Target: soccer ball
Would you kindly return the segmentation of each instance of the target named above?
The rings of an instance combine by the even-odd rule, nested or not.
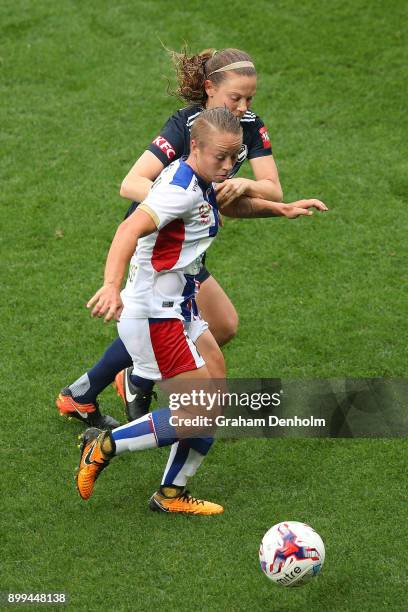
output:
[[[325,548],[321,537],[308,524],[295,521],[285,521],[275,525],[266,532],[262,540],[259,551],[259,557],[262,570],[268,578],[276,584],[290,587],[303,585],[319,573],[324,562],[325,556]]]

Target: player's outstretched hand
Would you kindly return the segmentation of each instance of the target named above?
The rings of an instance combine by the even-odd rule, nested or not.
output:
[[[103,285],[87,303],[87,308],[91,309],[91,317],[102,317],[105,315],[104,320],[107,322],[114,318],[118,321],[123,308],[123,304],[121,298],[119,289],[112,285]]]
[[[315,209],[323,212],[328,211],[328,207],[321,201],[316,199],[305,199],[303,200],[299,200],[287,205],[283,205],[282,209],[284,216],[290,219],[296,218],[299,216],[309,216],[314,213],[309,208],[315,208]]]

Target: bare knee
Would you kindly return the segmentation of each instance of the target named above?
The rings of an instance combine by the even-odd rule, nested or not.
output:
[[[225,360],[221,350],[215,339],[208,329],[196,340],[197,348],[204,359],[211,379],[224,379],[226,372]]]
[[[233,339],[237,333],[239,320],[238,315],[235,309],[230,309],[227,315],[221,319],[216,322],[213,330],[210,322],[210,330],[213,334],[219,346],[223,346]]]

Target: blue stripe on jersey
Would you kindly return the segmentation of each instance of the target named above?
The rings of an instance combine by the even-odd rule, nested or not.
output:
[[[214,237],[217,235],[218,231],[219,223],[218,212],[216,209],[214,212],[214,221],[215,221],[214,225],[210,226],[209,231],[209,237]]]
[[[214,237],[217,235],[219,224],[218,208],[217,205],[215,192],[212,186],[206,191],[205,198],[211,205],[213,209],[214,213],[215,223],[209,229],[209,237]]]
[[[179,186],[186,190],[190,184],[194,173],[191,167],[181,160],[180,161],[179,167],[176,171],[170,184]]]

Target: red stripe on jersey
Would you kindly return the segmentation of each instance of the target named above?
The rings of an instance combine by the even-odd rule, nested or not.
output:
[[[165,270],[170,270],[178,261],[182,247],[185,235],[184,221],[181,219],[175,219],[159,231],[153,250],[151,262],[154,269],[159,272]]]
[[[153,323],[149,321],[149,327],[152,346],[159,369],[164,379],[172,377],[182,372],[189,371],[197,369],[197,365],[191,351],[185,335],[183,323],[177,319],[172,319]]]

